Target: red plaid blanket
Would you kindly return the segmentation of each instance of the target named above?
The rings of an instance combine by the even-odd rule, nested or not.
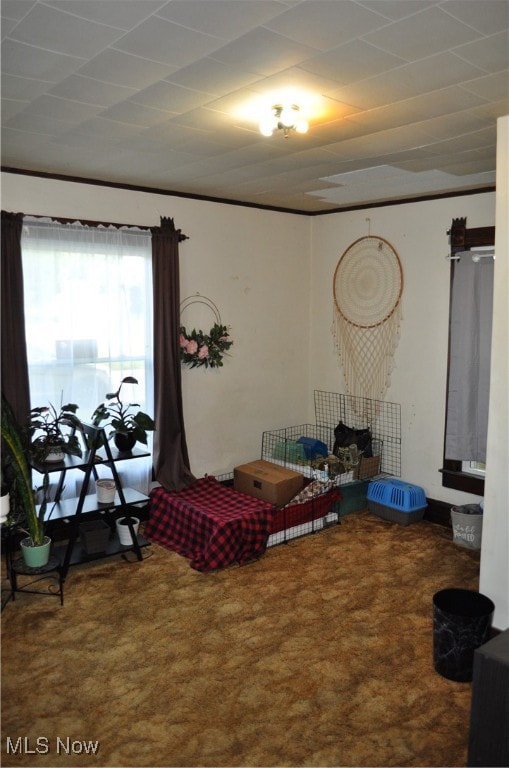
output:
[[[306,522],[317,520],[329,513],[336,502],[342,498],[342,494],[340,490],[336,488],[320,496],[310,499],[304,503],[298,504],[289,504],[282,508],[277,510],[272,523],[270,533],[276,533],[289,528],[300,525]]]
[[[198,480],[193,485],[179,492],[171,492],[159,487],[151,491],[150,516],[144,533],[147,538],[172,550],[189,559],[191,567],[204,572],[223,568],[233,563],[244,564],[264,554],[275,510],[271,504],[249,496],[221,484],[212,475]]]

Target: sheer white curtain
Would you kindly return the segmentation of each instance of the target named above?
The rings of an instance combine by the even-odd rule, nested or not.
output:
[[[486,456],[490,371],[493,302],[493,287],[494,265],[492,258],[484,258],[475,263],[469,255],[463,255],[455,265],[452,287],[450,317],[450,357],[445,450],[445,458],[466,461],[486,462]]]
[[[139,404],[142,410],[153,415],[153,350],[151,232],[134,228],[94,227],[25,217],[21,241],[24,283],[27,349],[32,407],[73,402],[79,405],[78,416],[85,422],[90,422],[92,413],[108,392],[115,391],[125,376],[134,376],[140,384],[122,386],[122,400]],[[150,484],[151,462],[139,459],[120,463],[118,467],[124,483],[146,492]],[[72,495],[75,489],[65,489]]]

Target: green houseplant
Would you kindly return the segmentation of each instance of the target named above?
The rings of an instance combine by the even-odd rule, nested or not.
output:
[[[137,379],[129,375],[122,380],[118,389],[114,392],[106,394],[106,400],[97,407],[92,416],[93,426],[99,426],[103,421],[107,421],[112,428],[108,436],[114,438],[115,445],[120,452],[129,452],[138,441],[147,446],[148,440],[148,432],[155,430],[155,423],[151,417],[140,410],[136,411],[140,406],[136,403],[124,403],[121,399],[121,389],[124,384],[138,384]]]
[[[49,548],[50,540],[45,534],[45,517],[47,509],[47,492],[49,484],[49,477],[45,473],[43,484],[43,501],[38,511],[36,501],[36,494],[32,486],[31,468],[29,460],[30,452],[29,431],[23,429],[17,421],[8,402],[2,394],[1,428],[2,444],[2,471],[3,477],[9,478],[9,493],[15,500],[15,506],[19,513],[19,518],[16,522],[17,527],[22,531],[28,534],[28,538],[23,541],[22,552],[28,565],[32,564],[32,558],[27,559],[27,550],[43,547],[45,553],[46,563],[49,557]],[[44,560],[36,561],[40,566],[45,564]]]
[[[83,427],[80,420],[76,415],[79,405],[71,403],[61,406],[59,412],[51,402],[49,406],[37,407],[31,409],[29,428],[31,444],[31,455],[34,460],[42,463],[63,460],[65,454],[82,457],[82,450],[77,433],[67,434],[63,432],[62,427],[72,427],[79,430]]]

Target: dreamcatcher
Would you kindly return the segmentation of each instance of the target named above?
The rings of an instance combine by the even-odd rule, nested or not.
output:
[[[349,394],[382,400],[390,382],[390,375],[393,365],[393,356],[398,342],[401,317],[401,298],[403,286],[403,276],[400,260],[394,248],[383,238],[369,235],[353,242],[345,251],[337,264],[333,281],[334,313],[332,330]]]

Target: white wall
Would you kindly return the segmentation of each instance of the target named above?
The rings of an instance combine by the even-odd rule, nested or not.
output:
[[[222,322],[230,327],[234,345],[222,369],[183,369],[185,421],[191,468],[195,476],[231,471],[234,466],[260,457],[262,430],[286,426],[306,413],[308,374],[310,228],[308,217],[234,206],[9,174],[2,174],[2,208],[9,211],[150,226],[158,225],[161,215],[173,218],[176,227],[190,237],[180,245],[181,299],[198,293],[211,299],[218,307]],[[214,315],[203,313],[198,306],[185,311],[183,319],[189,328],[208,322],[208,330],[214,323]]]
[[[402,318],[399,343],[395,355],[395,365],[385,400],[401,404],[402,438],[402,478],[423,487],[428,497],[456,504],[466,503],[475,500],[472,496],[442,487],[442,476],[438,470],[442,467],[448,344],[450,263],[446,258],[449,251],[448,232],[453,218],[467,216],[467,227],[495,225],[495,194],[488,194],[460,197],[323,216],[313,220],[312,336],[310,370],[310,388],[345,392],[345,384],[331,333],[333,306],[332,280],[337,263],[348,246],[357,239],[368,234],[368,216],[372,235],[379,235],[391,243],[399,257],[403,268]]]
[[[397,250],[404,270],[403,317],[392,380],[385,399],[402,404],[402,478],[424,487],[427,495],[453,505],[475,501],[475,497],[442,487],[440,473],[444,428],[449,286],[448,236],[452,218],[467,216],[467,227],[495,225],[495,193],[489,193],[312,217],[300,216],[158,195],[2,174],[2,208],[10,211],[157,226],[160,216],[169,216],[190,239],[181,244],[181,298],[200,292],[217,303],[223,322],[232,327],[233,351],[221,370],[183,370],[185,420],[192,471],[197,475],[230,471],[235,465],[260,456],[262,430],[313,422],[313,390],[346,391],[331,334],[332,308],[332,279],[339,257],[352,242],[370,231],[387,239]],[[496,461],[501,428],[495,434],[490,422],[489,463],[506,464],[489,478],[486,516],[487,550],[483,541],[481,587],[497,603],[494,625],[503,630],[509,622],[503,600],[507,601],[507,423],[505,427],[505,453]],[[507,370],[493,389],[492,419],[507,413]],[[500,207],[497,202],[497,266],[500,246],[507,249],[506,186]],[[496,318],[496,344],[504,346],[507,367],[507,324]],[[499,287],[495,312],[507,322],[507,294]],[[186,313],[185,324],[194,325],[193,316]]]
[[[485,484],[485,507],[482,542],[480,578],[480,590],[492,598],[496,607],[494,624],[499,628],[509,627],[509,447],[508,411],[509,375],[509,264],[509,117],[498,119],[497,130],[496,254],[494,277],[494,311],[492,337],[493,341],[490,386],[490,406],[488,432],[487,461],[488,471]]]

